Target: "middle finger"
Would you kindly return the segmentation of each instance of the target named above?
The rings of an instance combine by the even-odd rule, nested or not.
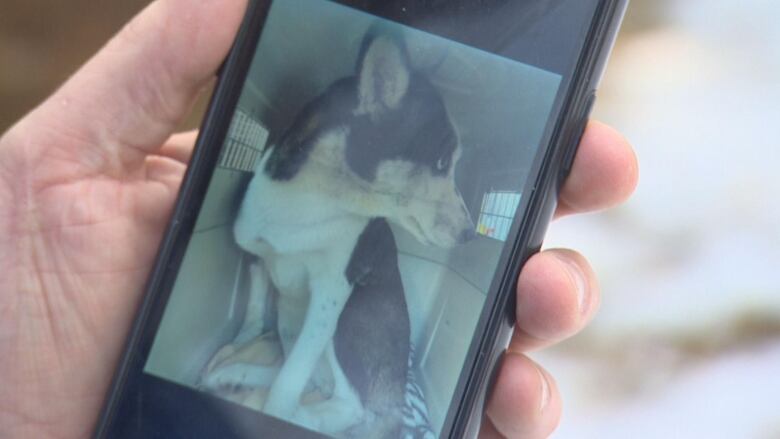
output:
[[[518,351],[534,350],[554,344],[579,332],[592,318],[601,303],[597,280],[586,259],[575,251],[560,249],[542,251],[531,257],[524,267],[518,280],[517,295],[517,326],[509,348]]]

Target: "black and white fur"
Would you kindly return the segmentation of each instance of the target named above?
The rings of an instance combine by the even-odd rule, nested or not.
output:
[[[392,33],[370,31],[363,43],[354,75],[337,81],[304,108],[287,131],[267,149],[248,188],[234,228],[236,241],[242,249],[260,258],[250,269],[251,289],[247,315],[235,343],[243,343],[262,333],[266,295],[274,288],[277,292],[278,331],[286,358],[280,369],[273,371],[215,370],[203,380],[207,388],[227,385],[271,386],[263,412],[329,434],[348,432],[351,437],[394,439],[400,436],[409,358],[409,319],[398,264],[396,244],[388,221],[401,226],[423,243],[449,248],[472,237],[473,224],[454,181],[454,169],[460,155],[459,139],[439,93],[423,74],[412,69],[402,37]],[[321,403],[302,404],[300,398],[311,381],[328,390],[329,398]]]

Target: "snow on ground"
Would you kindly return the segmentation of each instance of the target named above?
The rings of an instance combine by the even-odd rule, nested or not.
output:
[[[558,379],[561,392],[575,397],[569,399],[568,409],[565,413],[566,418],[554,438],[598,439],[653,438],[704,438],[708,439],[761,438],[780,438],[780,420],[776,403],[780,388],[780,381],[776,376],[780,359],[780,342],[748,352],[723,356],[715,360],[699,364],[683,371],[663,389],[647,392],[639,398],[631,398],[621,403],[587,405],[587,399],[576,390],[585,386],[589,376],[579,371],[578,361],[560,359],[560,368],[568,373]]]
[[[611,212],[561,220],[552,227],[547,247],[574,247],[589,257],[601,278],[604,297],[601,313],[583,337],[538,357],[559,379],[569,403],[558,437],[670,437],[674,438],[725,437],[755,438],[780,437],[780,418],[776,414],[780,380],[771,378],[780,368],[780,332],[756,338],[749,332],[737,336],[739,350],[730,345],[701,359],[684,340],[720,337],[746,319],[762,318],[774,332],[780,317],[780,137],[780,3],[768,0],[690,0],[660,2],[668,8],[665,21],[641,32],[624,35],[618,45],[600,93],[596,116],[618,127],[634,143],[640,160],[641,180],[635,197],[625,206]],[[617,375],[624,391],[605,395],[593,390],[592,380]],[[629,358],[636,350],[647,367],[632,366],[627,372],[604,358],[621,353]],[[652,362],[656,353],[663,373]],[[640,355],[647,348],[653,355]]]

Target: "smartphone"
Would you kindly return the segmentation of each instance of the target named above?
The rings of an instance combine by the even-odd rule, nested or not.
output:
[[[98,438],[473,438],[479,428],[484,400],[515,323],[515,286],[520,267],[539,247],[555,208],[558,191],[570,169],[627,2],[622,0],[447,0],[259,0],[252,3],[221,73],[142,303],[95,434]]]

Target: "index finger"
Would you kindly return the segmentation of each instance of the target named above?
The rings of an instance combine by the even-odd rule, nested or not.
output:
[[[605,124],[595,121],[591,121],[584,132],[572,169],[560,193],[556,217],[572,214],[600,210],[612,207],[623,202],[633,193],[638,181],[638,165],[636,156],[629,142],[618,132]]]

